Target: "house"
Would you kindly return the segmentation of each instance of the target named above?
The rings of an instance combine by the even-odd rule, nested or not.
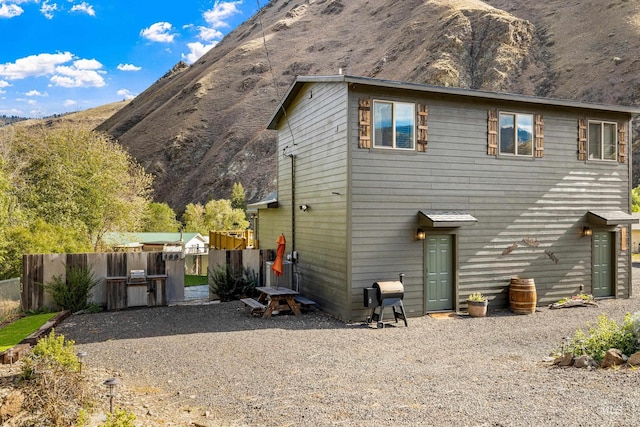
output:
[[[508,307],[511,277],[533,278],[539,306],[582,291],[601,297],[627,297],[631,295],[631,224],[638,221],[630,215],[631,161],[629,133],[632,115],[640,113],[639,108],[587,104],[577,102],[339,75],[297,77],[266,126],[278,131],[277,199],[254,204],[260,248],[275,248],[277,235],[286,234],[288,252],[296,252],[295,270],[300,292],[337,318],[350,322],[367,318],[369,311],[363,305],[363,289],[380,280],[398,280],[398,273],[404,273],[404,304],[408,316],[421,316],[429,312],[465,309],[468,294],[481,291],[490,298],[490,307]]]
[[[119,250],[128,251],[163,251],[167,246],[184,245],[184,252],[190,254],[207,253],[208,249],[208,240],[199,233],[194,232],[190,233],[170,232],[107,232],[103,238],[105,244]]]

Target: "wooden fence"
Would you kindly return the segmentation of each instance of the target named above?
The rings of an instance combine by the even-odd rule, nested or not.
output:
[[[109,253],[59,254],[23,255],[23,285],[21,295],[22,310],[37,310],[44,307],[58,309],[51,295],[40,285],[50,283],[55,276],[66,277],[66,270],[73,267],[89,267],[98,283],[92,292],[91,302],[106,307],[114,307],[118,309],[127,307],[126,294],[123,290],[108,292],[107,277],[112,284],[118,281],[125,282],[131,270],[139,269],[144,270],[148,276],[166,275],[166,294],[163,294],[163,302],[168,304],[184,301],[184,284],[185,260],[162,260],[162,252],[115,252]],[[258,275],[258,286],[264,286],[268,273],[264,263],[275,260],[275,250],[246,249],[244,250],[211,250],[208,255],[208,264],[211,269],[221,265],[228,264],[237,269],[250,268]],[[116,297],[119,301],[111,301]]]
[[[218,266],[228,264],[236,270],[248,268],[254,271],[258,277],[258,286],[264,286],[268,272],[265,269],[265,263],[275,259],[275,251],[268,249],[260,250],[256,249],[234,250],[218,250],[210,249],[209,254],[209,268],[212,269]]]
[[[98,305],[107,306],[107,277],[127,277],[131,271],[136,269],[145,270],[147,275],[166,275],[166,303],[184,301],[184,260],[162,260],[162,252],[134,252],[128,253],[118,252],[112,253],[53,254],[23,255],[23,284],[21,296],[22,310],[37,310],[44,307],[58,309],[51,295],[40,285],[49,283],[56,276],[65,278],[67,269],[74,267],[86,267],[90,268],[98,284],[92,291],[91,301]],[[115,301],[115,307],[127,307],[126,301]]]

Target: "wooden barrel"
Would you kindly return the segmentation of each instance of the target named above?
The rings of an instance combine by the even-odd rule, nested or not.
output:
[[[512,277],[510,282],[509,293],[510,307],[512,311],[517,314],[530,314],[535,312],[537,300],[537,294],[534,280],[529,278]]]

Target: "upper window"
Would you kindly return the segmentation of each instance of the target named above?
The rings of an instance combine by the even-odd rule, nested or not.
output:
[[[499,113],[499,140],[500,154],[504,155],[527,156],[531,157],[533,154],[534,128],[533,126],[534,122],[532,114]]]
[[[594,121],[588,121],[588,160],[602,160],[617,161],[617,124],[612,122]]]
[[[407,103],[386,101],[374,101],[374,142],[373,144],[375,148],[390,148],[411,150],[415,149],[415,105],[411,103]]]

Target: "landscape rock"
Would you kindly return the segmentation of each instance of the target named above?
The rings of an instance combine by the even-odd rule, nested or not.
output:
[[[631,366],[639,366],[640,364],[640,352],[636,352],[629,357],[627,361],[627,364]]]
[[[555,359],[554,364],[555,365],[563,367],[570,366],[573,364],[573,354],[571,353],[564,353],[564,354],[560,356]]]
[[[622,353],[619,349],[612,348],[607,351],[604,358],[601,363],[601,367],[606,368],[614,366],[618,366],[625,363],[624,355]]]
[[[591,357],[587,355],[583,355],[578,357],[577,356],[574,360],[574,364],[572,365],[576,368],[594,368],[598,366],[598,363]]]

